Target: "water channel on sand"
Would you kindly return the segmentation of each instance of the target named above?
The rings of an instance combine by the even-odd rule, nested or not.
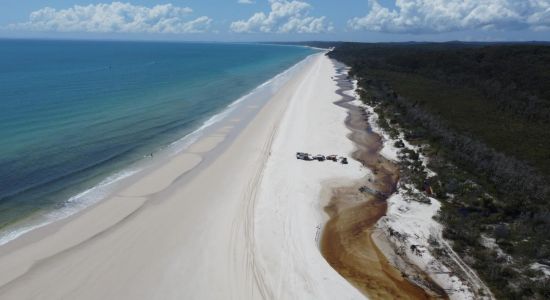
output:
[[[386,214],[387,206],[386,198],[395,191],[399,177],[398,167],[379,153],[382,148],[382,138],[371,130],[365,117],[359,108],[351,103],[355,98],[343,93],[354,88],[348,77],[346,68],[335,61],[338,68],[338,74],[335,78],[339,88],[336,93],[343,98],[334,103],[348,110],[346,125],[351,131],[348,138],[353,141],[357,148],[351,156],[373,172],[374,178],[367,177],[353,185],[333,188],[329,204],[324,208],[330,217],[324,229],[321,241],[321,252],[330,265],[357,288],[372,299],[443,299],[447,298],[442,289],[432,282],[433,290],[427,291],[409,281],[404,274],[393,266],[375,244],[371,236],[378,220]],[[370,189],[380,193],[363,193],[358,190],[362,186],[366,186]]]

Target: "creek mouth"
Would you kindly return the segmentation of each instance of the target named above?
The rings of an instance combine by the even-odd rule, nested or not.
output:
[[[406,275],[392,265],[381,250],[377,247],[372,238],[376,222],[386,214],[388,196],[396,191],[399,178],[399,169],[397,165],[383,157],[380,152],[383,146],[383,142],[380,136],[372,131],[367,121],[368,116],[358,107],[350,103],[356,99],[344,93],[353,90],[353,85],[346,72],[346,66],[334,61],[337,67],[337,74],[334,79],[338,86],[337,94],[342,98],[333,103],[348,110],[348,115],[345,121],[346,125],[352,132],[347,137],[354,142],[356,149],[352,154],[353,158],[372,171],[373,176],[367,176],[351,185],[332,188],[329,204],[324,208],[330,218],[324,228],[321,239],[320,246],[322,254],[332,267],[364,294],[371,298],[378,299],[444,299],[448,298],[444,291],[424,274],[419,275],[429,283],[430,289],[426,290],[408,280]],[[369,188],[360,192],[360,187]]]

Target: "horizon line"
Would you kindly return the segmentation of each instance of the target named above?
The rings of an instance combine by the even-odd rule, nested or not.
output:
[[[458,40],[436,41],[421,40],[399,41],[367,41],[345,40],[302,40],[294,41],[290,40],[284,41],[266,41],[257,40],[245,41],[201,40],[184,40],[162,39],[119,38],[69,37],[6,37],[0,36],[0,41],[5,40],[16,40],[39,41],[86,41],[109,42],[149,42],[153,43],[157,42],[168,43],[215,43],[238,44],[288,44],[311,43],[351,43],[374,44],[409,44],[413,43],[422,44],[443,44],[454,43],[477,44],[531,44],[535,43],[542,44],[550,44],[550,41],[543,40],[513,41],[484,41]]]

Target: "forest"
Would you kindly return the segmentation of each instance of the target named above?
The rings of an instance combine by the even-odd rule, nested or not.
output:
[[[375,107],[386,130],[402,130],[408,141],[426,146],[421,149],[430,159],[429,167],[438,174],[430,178],[420,170],[403,170],[405,174],[414,175],[419,186],[428,182],[433,186],[434,194],[443,204],[437,219],[445,225],[444,237],[452,241],[453,248],[470,266],[476,270],[499,299],[550,299],[550,281],[539,266],[550,266],[550,157],[550,46],[546,44],[457,43],[412,43],[378,44],[350,43],[317,43],[310,46],[336,47],[327,55],[351,67],[350,76],[357,78],[362,100]]]

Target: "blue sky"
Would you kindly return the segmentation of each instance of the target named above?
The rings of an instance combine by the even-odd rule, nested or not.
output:
[[[196,41],[258,41],[313,40],[378,41],[443,41],[454,40],[477,41],[503,41],[550,40],[550,0],[176,0],[158,1],[132,0],[116,2],[85,0],[0,0],[0,37],[66,38],[179,40]]]

